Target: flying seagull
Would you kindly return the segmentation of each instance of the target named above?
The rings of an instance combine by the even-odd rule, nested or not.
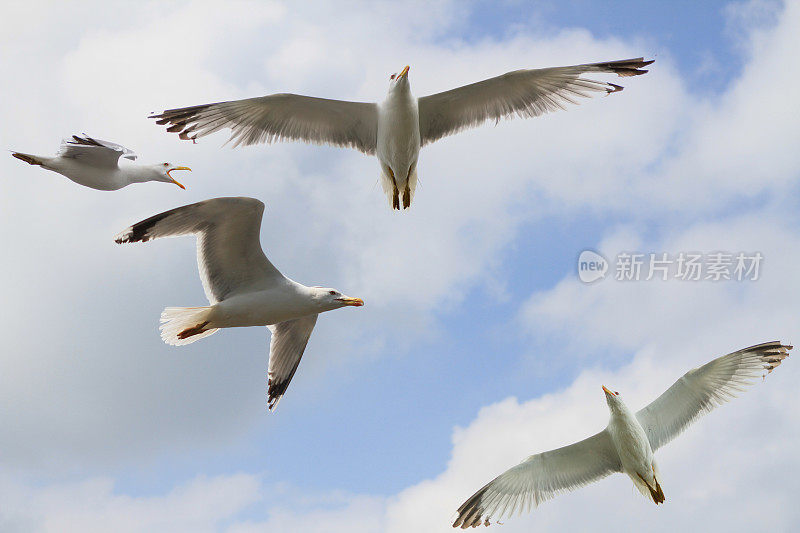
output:
[[[156,238],[192,234],[197,235],[198,266],[205,293],[210,305],[205,307],[168,307],[161,313],[161,338],[169,345],[185,345],[210,335],[222,328],[257,326],[267,326],[271,332],[268,373],[268,408],[274,409],[295,373],[320,313],[347,306],[363,306],[362,299],[345,296],[336,289],[304,286],[282,275],[266,257],[260,245],[259,236],[264,204],[252,197],[210,199],[161,213],[135,224],[119,233],[115,238],[116,243],[145,242]]]
[[[388,93],[383,103],[366,103],[334,100],[290,94],[276,94],[253,98],[172,109],[150,116],[160,125],[167,125],[167,132],[179,133],[181,139],[193,140],[225,128],[231,128],[233,146],[266,143],[288,139],[353,148],[378,158],[382,185],[393,209],[408,208],[411,204],[417,181],[417,162],[420,148],[441,138],[490,120],[514,117],[536,117],[546,112],[564,109],[566,103],[577,104],[578,97],[589,97],[591,92],[613,93],[624,89],[619,85],[582,78],[583,73],[614,73],[620,76],[635,76],[649,72],[641,68],[654,62],[636,59],[529,70],[520,70],[447,91],[419,98],[414,97],[411,92],[407,66],[398,74],[391,74]]]
[[[581,487],[617,472],[627,474],[641,493],[656,504],[663,503],[665,498],[653,453],[677,436],[699,417],[732,398],[753,378],[765,371],[769,373],[786,358],[791,347],[775,341],[746,348],[718,358],[698,368],[689,371],[652,403],[634,414],[626,405],[618,393],[602,386],[611,415],[607,428],[582,441],[557,449],[534,455],[499,476],[479,490],[459,508],[453,527],[467,528],[490,524],[490,519],[500,519],[531,508],[561,493]]]
[[[81,185],[95,189],[108,191],[120,189],[133,183],[156,181],[172,183],[185,190],[183,185],[171,177],[171,172],[178,170],[192,170],[188,167],[165,163],[148,165],[130,164],[119,166],[119,158],[134,161],[138,156],[132,151],[120,145],[86,136],[81,137],[73,135],[71,139],[64,139],[60,149],[54,157],[34,155],[13,151],[12,156],[26,162],[58,173]]]

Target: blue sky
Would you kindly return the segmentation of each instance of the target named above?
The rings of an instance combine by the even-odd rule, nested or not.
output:
[[[212,3],[126,3],[126,17],[105,5],[75,8],[15,3],[15,19],[36,18],[36,28],[2,23],[0,65],[10,97],[3,104],[2,146],[35,153],[55,150],[60,137],[83,131],[132,147],[146,160],[164,159],[194,167],[185,192],[146,183],[111,194],[93,192],[8,158],[0,163],[0,235],[14,260],[3,265],[11,311],[5,312],[4,402],[0,494],[26,493],[35,504],[0,512],[0,523],[12,530],[102,530],[131,515],[129,530],[271,531],[293,521],[300,530],[442,531],[444,526],[420,507],[420,524],[411,523],[413,503],[440,501],[445,518],[483,482],[524,457],[593,430],[558,425],[547,417],[561,410],[601,427],[606,418],[598,379],[631,391],[631,402],[647,401],[686,370],[736,348],[796,333],[797,282],[784,279],[796,264],[798,175],[792,142],[797,104],[762,86],[764,71],[788,88],[797,74],[777,72],[772,63],[797,49],[798,5],[772,2],[575,2],[435,2],[422,18],[418,3],[335,6],[235,2],[222,11]],[[488,125],[423,149],[415,209],[398,215],[385,210],[374,160],[350,151],[295,144],[221,149],[222,133],[190,147],[145,120],[148,111],[281,91],[362,100],[383,98],[387,75],[410,63],[412,86],[419,95],[518,69],[642,56],[657,59],[649,75],[621,81],[626,91],[541,118]],[[119,249],[110,238],[126,225],[171,207],[221,195],[249,195],[267,202],[261,237],[267,255],[287,275],[309,285],[330,285],[366,300],[366,307],[322,315],[289,391],[273,414],[264,408],[268,337],[264,328],[227,331],[181,349],[162,345],[155,327],[162,307],[203,303],[192,239],[184,238]],[[620,251],[765,251],[764,279],[753,283],[580,283],[575,274],[577,255],[586,248],[611,256]],[[692,508],[677,495],[707,474],[699,449],[717,435],[711,428],[674,453],[673,505],[655,521],[645,501],[626,499],[631,519],[674,530],[700,508],[712,516],[742,505],[735,494],[779,498],[747,474],[723,482],[742,490],[720,501],[696,493]],[[737,426],[767,436],[780,427],[787,434],[761,466],[769,472],[800,433],[800,411],[787,408],[769,427],[757,413],[787,395],[795,372],[783,367],[763,383],[764,395],[738,399],[712,427],[726,432]],[[554,502],[508,527],[581,527],[568,508]],[[605,495],[590,491],[572,501],[598,524],[613,517],[601,513]],[[158,514],[184,498],[189,509],[208,505],[209,516],[197,522]],[[785,508],[770,519],[776,531],[789,527],[797,512]],[[101,503],[76,509],[68,494],[85,490]],[[791,494],[797,482],[784,481],[773,489]],[[744,454],[760,445],[742,438]],[[218,482],[234,487],[230,492],[205,485]],[[608,492],[629,493],[616,481]],[[111,479],[110,490],[91,483]],[[348,23],[348,9],[361,13]]]

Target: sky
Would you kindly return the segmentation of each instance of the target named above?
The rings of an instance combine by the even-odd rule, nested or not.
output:
[[[601,384],[621,392],[631,409],[643,407],[689,369],[736,349],[769,340],[797,343],[800,173],[800,110],[790,91],[799,84],[795,55],[800,41],[800,2],[785,2],[461,2],[119,2],[6,2],[0,22],[0,147],[36,154],[54,153],[62,137],[84,132],[135,149],[143,162],[168,161],[195,169],[181,178],[188,190],[158,183],[137,184],[115,192],[94,191],[10,157],[0,158],[0,232],[4,305],[0,309],[0,532],[182,531],[239,533],[269,531],[446,532],[456,508],[487,481],[532,454],[574,442],[604,428],[608,415]],[[412,89],[419,97],[514,70],[639,57],[657,59],[646,76],[613,80],[626,90],[535,119],[503,121],[446,138],[423,149],[418,168],[420,182],[412,210],[391,212],[378,183],[378,162],[355,151],[291,143],[229,149],[224,132],[186,144],[145,118],[154,110],[282,92],[365,101],[382,100],[391,74],[409,64]],[[604,529],[790,531],[800,520],[792,495],[799,493],[800,408],[793,394],[800,370],[793,357],[739,398],[702,419],[657,455],[667,502],[656,508],[620,474],[504,521],[502,532]],[[118,247],[112,237],[130,224],[159,212],[216,196],[252,196],[266,203],[260,242],[281,272],[303,284],[332,286],[367,303],[321,315],[295,378],[274,413],[266,410],[267,328],[236,328],[181,348],[162,344],[156,327],[163,307],[205,305],[192,237]],[[621,253],[683,254],[762,254],[758,280],[616,280],[616,260]],[[583,250],[597,251],[611,266],[605,278],[588,284],[579,280],[577,260]]]

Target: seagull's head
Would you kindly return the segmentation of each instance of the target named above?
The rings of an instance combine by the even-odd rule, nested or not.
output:
[[[390,82],[389,91],[391,92],[398,89],[410,90],[410,85],[408,77],[408,73],[411,67],[407,65],[398,73],[390,74]]]
[[[171,176],[171,172],[175,171],[186,170],[191,171],[190,167],[182,166],[177,166],[167,162],[154,165],[155,175],[153,181],[172,183],[183,189],[186,189],[184,185],[180,183]]]
[[[321,311],[326,311],[348,306],[353,306],[358,307],[364,305],[363,299],[345,296],[337,290],[332,288],[314,287],[311,288],[314,299],[320,307]]]
[[[619,409],[620,407],[624,405],[620,396],[619,392],[613,391],[604,386],[601,386],[605,394],[607,403],[609,407],[612,411]]]

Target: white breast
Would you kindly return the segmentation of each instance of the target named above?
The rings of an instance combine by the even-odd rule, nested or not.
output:
[[[82,164],[77,160],[66,158],[55,158],[45,167],[65,176],[76,183],[88,187],[100,190],[117,190],[129,184],[129,182],[119,169],[99,169],[95,167]]]
[[[609,430],[620,458],[624,471],[634,477],[636,472],[647,473],[651,471],[652,467],[653,453],[645,431],[631,412],[616,414],[609,424]]]
[[[211,316],[211,324],[215,327],[242,327],[270,325],[320,312],[316,303],[294,287],[291,282],[265,290],[243,293],[232,296],[214,305],[214,310]]]
[[[400,187],[405,184],[410,168],[416,163],[420,148],[419,117],[416,98],[409,92],[393,92],[378,108],[377,155],[380,161],[391,168]]]

